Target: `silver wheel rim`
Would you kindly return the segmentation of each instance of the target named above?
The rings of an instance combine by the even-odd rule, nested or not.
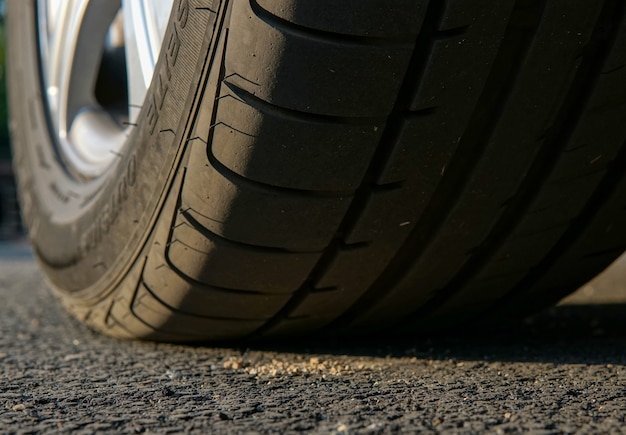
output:
[[[83,178],[96,178],[108,170],[123,152],[128,134],[135,122],[151,81],[174,0],[37,0],[39,40],[44,97],[58,153],[70,171]],[[122,70],[105,86],[125,88],[123,100],[104,105],[99,99],[96,90],[102,81],[102,71],[116,59],[111,69],[122,65]],[[119,62],[121,52],[125,62]]]

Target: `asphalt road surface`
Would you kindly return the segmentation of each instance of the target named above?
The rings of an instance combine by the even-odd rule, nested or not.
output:
[[[477,337],[423,338],[397,341],[386,339],[351,341],[322,340],[251,348],[170,345],[116,340],[95,334],[68,317],[46,287],[25,246],[0,246],[0,433],[71,432],[161,432],[277,433],[309,431],[315,433],[362,433],[413,432],[506,433],[530,430],[534,433],[623,433],[626,421],[626,267],[622,267],[579,292],[564,305],[542,314],[515,331],[498,331]]]

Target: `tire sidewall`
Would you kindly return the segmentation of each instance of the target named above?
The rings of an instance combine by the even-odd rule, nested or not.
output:
[[[205,60],[207,39],[204,35],[210,35],[215,16],[199,8],[195,0],[175,0],[172,12],[153,79],[136,124],[118,161],[103,176],[88,182],[75,180],[68,174],[54,150],[44,104],[39,65],[34,1],[9,1],[8,14],[9,60],[8,65],[14,158],[23,216],[36,255],[52,285],[56,288],[82,298],[101,297],[103,292],[111,288],[138,255],[149,233],[174,173],[188,132],[193,104],[199,86],[201,66]]]

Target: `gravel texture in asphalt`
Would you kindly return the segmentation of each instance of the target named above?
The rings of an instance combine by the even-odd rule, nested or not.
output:
[[[503,330],[475,337],[401,339],[321,340],[247,347],[186,346],[115,340],[93,333],[69,317],[46,288],[33,260],[25,252],[16,259],[12,247],[0,251],[0,433],[67,432],[228,432],[277,433],[307,431],[315,433],[381,433],[403,431],[478,433],[485,431],[503,433],[532,429],[533,433],[622,432],[626,426],[626,305],[626,273],[615,273],[571,297],[568,304],[538,316],[515,331]]]

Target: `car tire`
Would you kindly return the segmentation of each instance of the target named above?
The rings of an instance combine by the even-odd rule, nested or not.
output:
[[[91,327],[111,335],[170,341],[196,341],[300,334],[323,330],[353,332],[392,330],[408,332],[460,328],[488,321],[501,322],[553,303],[599,273],[626,249],[626,28],[623,1],[465,0],[461,1],[389,0],[176,0],[149,90],[118,161],[96,177],[77,177],[58,154],[42,85],[35,2],[15,0],[8,5],[9,73],[13,147],[23,215],[34,250],[49,284],[71,312]]]

